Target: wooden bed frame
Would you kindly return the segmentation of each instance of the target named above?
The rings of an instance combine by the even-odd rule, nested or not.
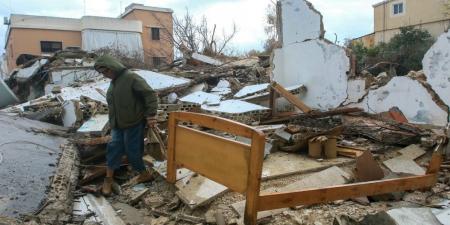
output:
[[[368,196],[400,191],[429,188],[435,184],[442,159],[442,149],[444,140],[442,140],[434,152],[426,175],[358,183],[320,188],[301,190],[294,192],[264,194],[260,196],[260,188],[265,140],[265,135],[260,131],[256,130],[249,126],[226,119],[203,114],[183,112],[171,112],[169,118],[169,137],[167,163],[167,179],[171,184],[176,182],[176,169],[184,167],[226,186],[232,190],[246,195],[246,201],[244,221],[245,225],[256,225],[257,212],[281,208],[329,202],[342,199],[347,199],[355,197]],[[242,143],[181,125],[182,121],[203,127],[251,139],[251,144]]]

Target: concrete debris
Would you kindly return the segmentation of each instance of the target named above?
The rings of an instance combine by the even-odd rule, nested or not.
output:
[[[201,105],[205,104],[206,105],[219,105],[222,97],[218,95],[214,94],[207,93],[202,91],[197,91],[181,98],[180,99],[181,102],[198,104]]]
[[[39,60],[35,60],[29,67],[21,68],[16,73],[11,76],[14,76],[17,80],[19,82],[26,82],[30,79],[35,75],[36,75],[41,68],[43,66],[49,62],[49,60],[47,59],[37,59]]]
[[[98,114],[93,116],[87,121],[77,130],[77,134],[83,135],[96,136],[104,136],[108,130],[109,120],[108,115],[104,114]]]
[[[95,54],[74,50],[64,50],[46,58],[32,58],[17,69],[4,81],[0,79],[0,188],[0,222],[16,223],[1,216],[21,219],[23,215],[35,214],[29,224],[170,224],[240,224],[245,206],[242,195],[229,192],[228,188],[186,168],[177,168],[176,185],[170,185],[165,181],[167,170],[167,157],[161,149],[168,141],[167,123],[169,114],[176,111],[201,113],[226,118],[248,125],[266,135],[261,188],[264,193],[290,191],[360,182],[383,180],[408,174],[423,175],[432,149],[449,133],[442,128],[448,125],[450,98],[448,93],[449,33],[443,34],[428,52],[423,61],[424,71],[412,71],[406,76],[396,76],[405,69],[396,63],[380,62],[357,75],[350,63],[349,54],[343,47],[334,44],[324,38],[322,16],[307,0],[281,0],[277,4],[279,42],[272,55],[243,58],[221,56],[213,57],[195,53],[184,54],[184,58],[155,71],[130,68],[149,84],[158,94],[157,124],[159,137],[145,137],[145,162],[149,169],[159,174],[152,182],[130,186],[128,180],[137,175],[128,169],[128,162],[125,157],[116,173],[114,188],[115,195],[110,198],[97,197],[106,171],[107,144],[111,141],[111,130],[108,124],[108,108],[105,96],[111,82],[94,70]],[[394,193],[387,196],[373,196],[337,201],[332,203],[261,212],[258,217],[261,223],[284,225],[286,221],[303,224],[331,224],[336,214],[335,224],[415,224],[435,224],[436,219],[447,223],[448,209],[444,207],[431,211],[427,208],[397,208],[411,203],[400,197],[405,193]],[[419,205],[430,205],[428,201],[441,201],[449,196],[449,161],[444,161],[439,171],[436,185],[430,190],[422,190],[410,193],[428,196]],[[250,139],[183,123],[182,125],[249,145]]]
[[[408,158],[403,156],[399,156],[385,161],[382,163],[387,167],[393,172],[398,173],[410,174],[417,175],[423,175],[425,174],[425,170],[412,160]]]
[[[2,108],[12,104],[20,102],[19,101],[19,100],[16,96],[2,79],[0,79],[0,108]]]
[[[197,53],[193,53],[191,56],[192,59],[198,61],[202,63],[208,64],[216,66],[221,66],[223,63],[220,61],[211,57]]]

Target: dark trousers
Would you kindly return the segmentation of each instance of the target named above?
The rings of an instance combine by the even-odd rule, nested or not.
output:
[[[143,161],[144,143],[144,125],[145,124],[141,123],[132,127],[124,129],[117,129],[119,128],[112,129],[112,140],[107,146],[107,156],[106,154],[108,168],[115,170],[120,167],[121,163],[122,156],[126,154],[130,163],[134,170],[141,172],[145,170],[145,166]]]

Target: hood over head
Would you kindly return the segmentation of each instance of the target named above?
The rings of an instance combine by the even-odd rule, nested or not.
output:
[[[107,68],[113,71],[116,75],[120,75],[121,73],[127,69],[120,61],[113,57],[109,55],[104,55],[97,58],[95,64],[94,63],[94,68],[103,67]]]

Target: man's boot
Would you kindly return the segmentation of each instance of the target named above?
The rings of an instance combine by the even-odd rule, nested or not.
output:
[[[142,171],[140,174],[129,181],[129,185],[134,185],[147,182],[154,180],[154,177],[153,172],[150,171],[146,169],[147,170]]]
[[[112,188],[113,182],[114,182],[112,177],[105,177],[104,182],[102,186],[102,194],[105,196],[111,196],[112,192]]]

